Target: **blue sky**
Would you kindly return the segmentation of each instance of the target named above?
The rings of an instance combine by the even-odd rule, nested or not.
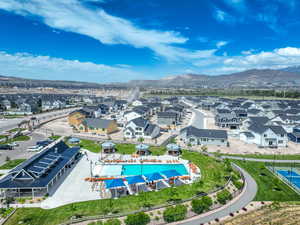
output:
[[[7,75],[41,79],[54,79],[75,80],[99,82],[121,82],[133,79],[157,79],[170,75],[188,73],[207,74],[211,75],[232,73],[255,68],[271,68],[275,69],[300,65],[300,2],[296,0],[190,0],[183,1],[173,0],[19,0],[0,0],[0,74]]]

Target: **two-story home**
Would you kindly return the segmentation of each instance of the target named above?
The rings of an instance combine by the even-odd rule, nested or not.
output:
[[[158,112],[157,115],[157,122],[160,127],[170,129],[175,129],[178,122],[178,113],[172,112]]]
[[[281,126],[265,125],[267,126],[259,125],[254,125],[256,124],[252,125],[248,128],[249,132],[255,137],[251,137],[251,141],[246,138],[246,142],[249,143],[248,141],[252,142],[260,147],[286,147],[288,142],[288,138],[287,133]],[[242,137],[241,140],[243,139]]]
[[[140,117],[132,120],[128,123],[126,125],[123,132],[125,138],[147,138],[151,139],[155,138],[159,135],[160,131],[160,128],[156,125],[152,124],[147,120],[141,117]]]

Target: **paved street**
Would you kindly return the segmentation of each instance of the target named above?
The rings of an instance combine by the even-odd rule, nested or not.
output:
[[[21,118],[9,119],[1,119],[0,122],[0,133],[14,128],[17,127],[20,122],[24,120],[29,119],[32,117],[35,117],[41,121],[41,122],[46,121],[52,119],[56,117],[60,117],[61,116],[66,115],[70,112],[76,109],[74,108],[70,109],[66,109],[55,111],[38,114]]]
[[[216,219],[217,218],[219,219],[237,211],[241,209],[250,203],[254,198],[256,194],[257,190],[257,185],[254,179],[243,169],[237,166],[237,167],[243,174],[245,178],[246,184],[245,190],[242,193],[237,200],[234,200],[230,203],[224,206],[223,207],[212,212],[208,212],[190,219],[188,221],[176,223],[176,224],[189,225],[197,225],[207,223]]]
[[[204,114],[199,111],[200,110],[195,109],[191,109],[191,110],[193,113],[193,115],[191,121],[189,125],[191,125],[197,128],[202,129],[204,128]]]

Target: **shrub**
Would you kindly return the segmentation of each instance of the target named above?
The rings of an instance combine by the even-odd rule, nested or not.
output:
[[[119,219],[113,218],[114,219],[110,219],[103,223],[103,224],[104,225],[121,225],[121,221]],[[102,223],[100,224],[98,225],[102,225]]]
[[[194,199],[192,202],[192,211],[198,214],[200,214],[204,212],[205,211],[209,210],[210,206],[211,208],[212,203],[212,199],[209,196],[205,196],[199,199]]]
[[[233,182],[234,186],[238,189],[241,189],[243,187],[243,183],[237,180],[233,180]]]
[[[132,214],[127,216],[127,218],[125,220],[125,224],[128,225],[145,225],[149,223],[150,221],[150,216],[147,214],[143,212],[139,212],[139,213]]]
[[[183,205],[177,205],[173,207],[168,207],[163,213],[163,217],[165,221],[169,223],[169,222],[173,222],[178,221],[185,219],[187,212],[187,207]]]
[[[227,200],[231,200],[232,198],[232,197],[231,193],[227,190],[225,190],[227,189],[223,190],[218,193],[217,194],[217,201],[222,204],[224,204],[222,205],[226,204]]]

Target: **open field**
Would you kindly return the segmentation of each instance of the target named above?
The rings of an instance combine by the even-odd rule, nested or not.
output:
[[[174,188],[167,188],[157,192],[152,192],[142,193],[137,196],[128,196],[117,199],[107,199],[75,203],[52,209],[30,208],[19,208],[15,214],[10,218],[6,225],[12,225],[19,224],[22,220],[24,225],[36,225],[34,224],[43,225],[50,225],[59,224],[70,219],[74,215],[81,216],[105,215],[110,212],[115,213],[122,213],[134,211],[147,206],[164,204],[172,198],[183,199],[189,198],[200,192],[208,192],[220,185],[224,185],[226,181],[225,175],[226,176],[230,175],[225,169],[225,164],[217,161],[213,158],[197,153],[183,151],[183,158],[191,161],[200,167],[202,174],[202,180],[189,185],[184,185]]]
[[[300,201],[300,196],[295,192],[287,185],[275,176],[267,169],[265,168],[265,164],[262,162],[254,162],[246,161],[246,162],[239,160],[230,160],[246,170],[253,177],[257,183],[258,187],[258,191],[255,200],[258,201]]]
[[[276,202],[270,205],[265,206],[260,209],[238,216],[234,218],[221,223],[223,225],[239,225],[243,224],[259,225],[295,225],[300,224],[300,202],[280,203]]]
[[[15,167],[25,161],[27,159],[15,159],[13,160],[7,161],[6,163],[0,166],[0,169],[11,169]]]

